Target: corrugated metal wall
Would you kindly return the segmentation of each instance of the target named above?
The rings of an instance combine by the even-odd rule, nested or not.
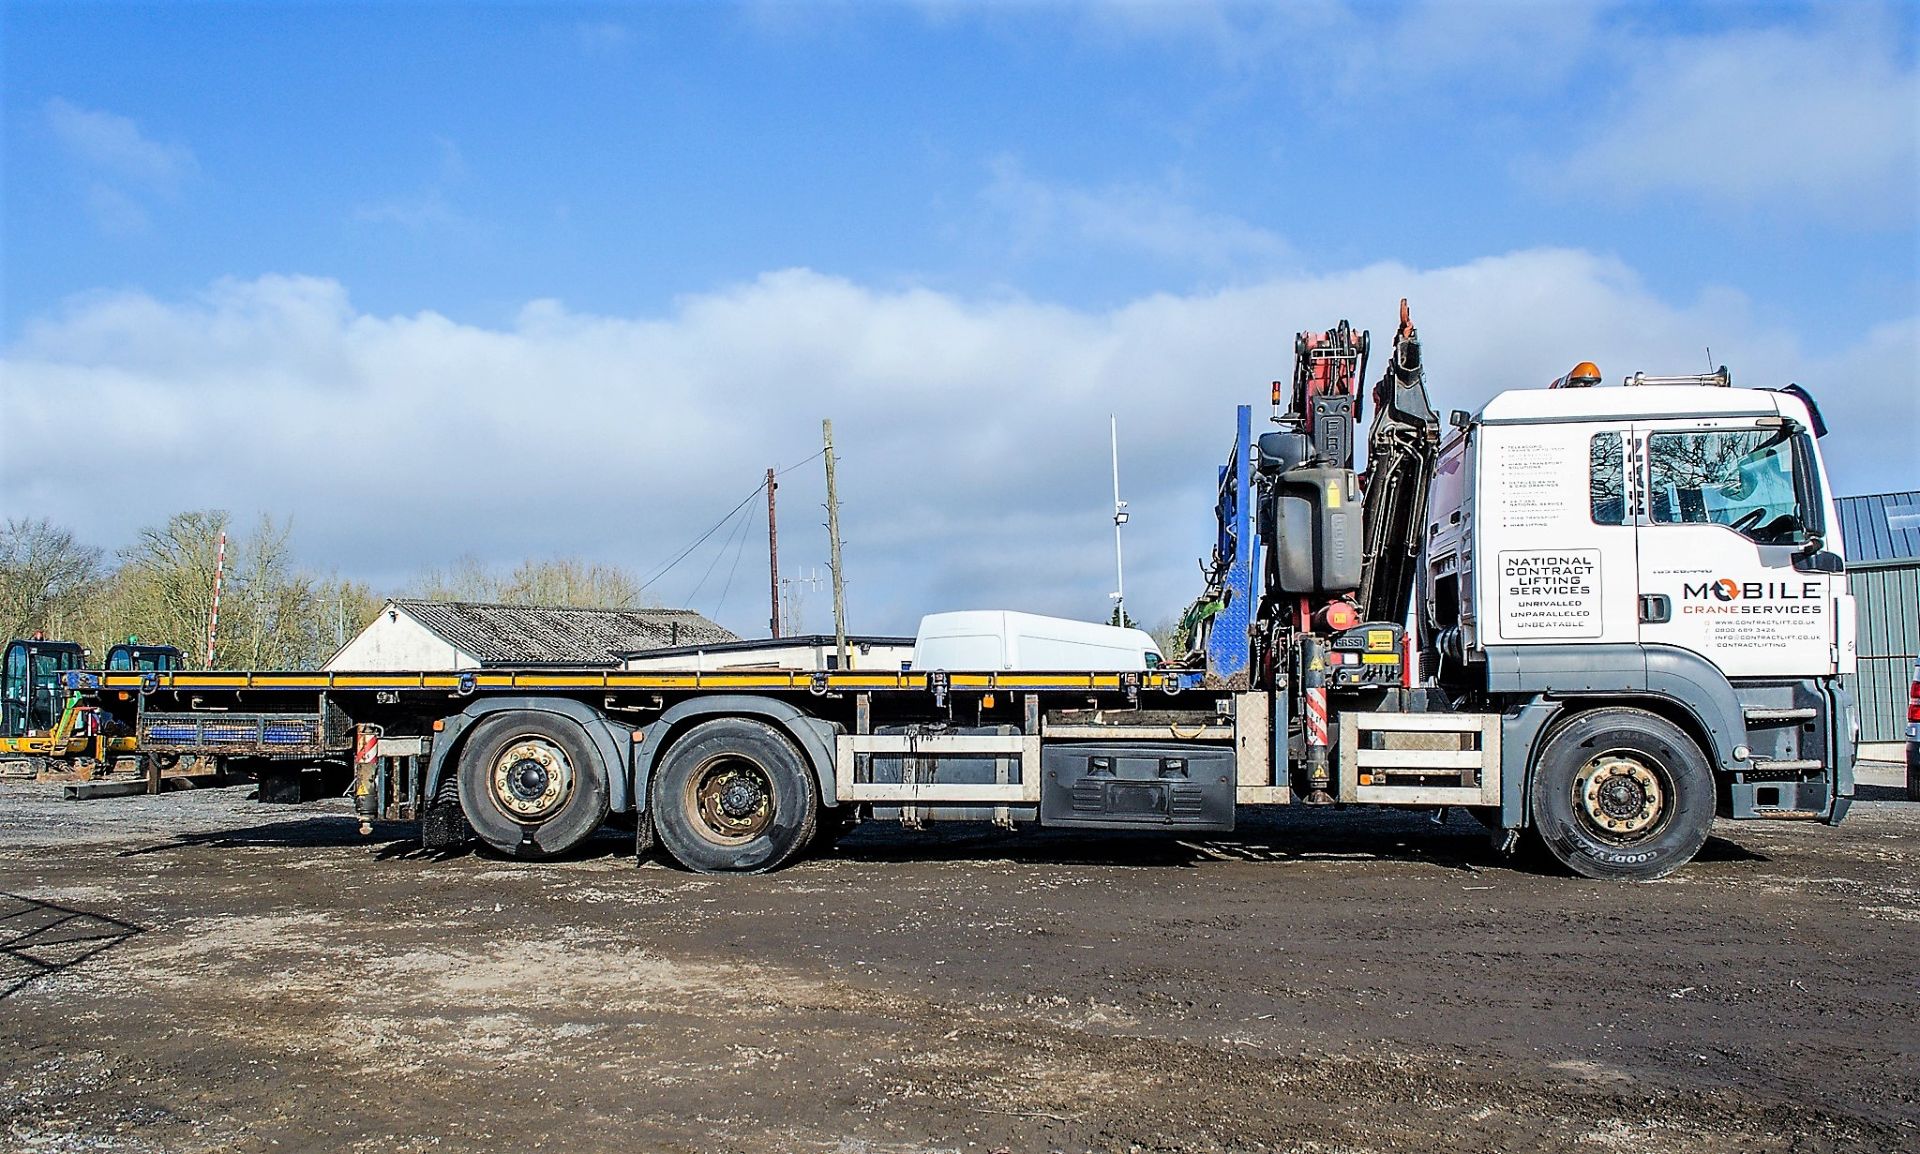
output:
[[[1904,739],[1908,688],[1916,654],[1920,654],[1920,490],[1839,498],[1837,506],[1849,569],[1849,587],[1857,601],[1859,672],[1852,684],[1861,706],[1862,741],[1895,742]]]
[[[1892,742],[1904,740],[1909,683],[1916,655],[1920,655],[1920,563],[1851,570],[1848,584],[1858,604],[1858,637],[1859,671],[1853,687],[1860,703],[1863,742]]]

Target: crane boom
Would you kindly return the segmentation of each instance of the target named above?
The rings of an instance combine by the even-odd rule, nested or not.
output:
[[[1364,524],[1364,569],[1358,601],[1364,620],[1404,623],[1410,608],[1426,510],[1427,492],[1439,444],[1439,422],[1427,396],[1419,336],[1411,321],[1407,300],[1401,299],[1399,324],[1386,370],[1374,388],[1374,413],[1368,439],[1367,471],[1362,481],[1367,506]]]

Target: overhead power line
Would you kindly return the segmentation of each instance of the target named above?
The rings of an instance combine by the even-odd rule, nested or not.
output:
[[[734,516],[734,527],[722,540],[722,542],[701,578],[686,596],[687,607],[691,608],[696,597],[715,571],[719,563],[733,546],[736,540],[744,540],[744,529],[752,523],[754,517],[749,513]]]
[[[766,489],[763,480],[734,507],[641,584],[640,588],[643,592],[659,581],[716,532],[729,523],[739,511]],[[817,451],[801,461],[777,471],[776,476],[801,468],[822,456],[825,450]]]

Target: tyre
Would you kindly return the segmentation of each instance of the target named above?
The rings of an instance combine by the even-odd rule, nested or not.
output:
[[[459,804],[472,831],[489,847],[512,856],[529,859],[547,858],[575,848],[596,832],[608,815],[608,785],[605,768],[585,731],[569,718],[538,711],[510,711],[491,716],[477,726],[461,748],[458,773]]]
[[[771,871],[805,851],[817,829],[819,796],[812,768],[787,736],[764,722],[739,717],[706,722],[686,732],[668,748],[656,769],[652,785],[652,819],[661,847],[686,868],[701,873]]]
[[[1543,849],[1556,861],[1579,876],[1607,880],[1649,880],[1669,874],[1694,856],[1708,836],[1715,810],[1715,784],[1707,759],[1693,739],[1670,721],[1642,710],[1614,706],[1579,714],[1551,737],[1535,762],[1529,801],[1535,834]]]

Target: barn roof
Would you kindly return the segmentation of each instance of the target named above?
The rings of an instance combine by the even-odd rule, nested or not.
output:
[[[735,641],[736,635],[693,610],[665,608],[572,608],[395,598],[392,603],[436,635],[485,665],[546,664],[617,664],[616,654],[667,647]]]
[[[1920,490],[1838,498],[1837,506],[1848,563],[1856,566],[1920,560]]]

